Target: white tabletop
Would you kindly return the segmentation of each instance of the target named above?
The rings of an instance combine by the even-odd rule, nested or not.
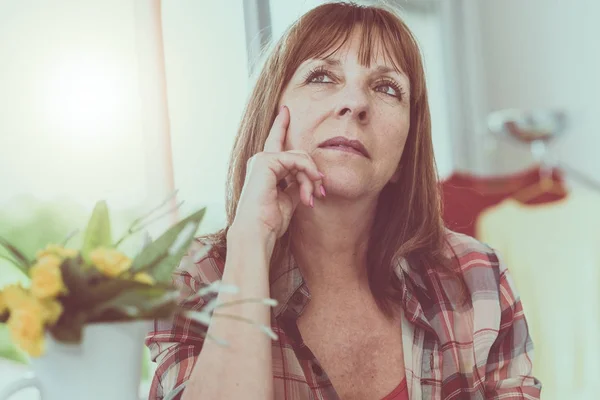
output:
[[[8,385],[31,372],[31,369],[26,365],[0,358],[0,392],[1,394]],[[37,389],[33,388],[27,388],[18,392],[6,400],[41,400],[41,397]],[[149,391],[150,382],[142,382],[140,389],[140,399],[147,399]],[[64,399],[68,400],[72,399]]]

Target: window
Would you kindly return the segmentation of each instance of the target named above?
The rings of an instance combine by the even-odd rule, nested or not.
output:
[[[139,99],[136,75],[137,64],[134,38],[131,28],[134,20],[133,7],[128,7],[118,0],[102,1],[61,1],[38,4],[34,7],[21,2],[2,2],[0,8],[0,36],[11,40],[0,40],[0,57],[1,61],[0,88],[0,202],[12,201],[14,196],[28,194],[44,200],[65,196],[89,208],[97,199],[106,198],[118,207],[136,207],[145,196],[145,182],[140,148],[143,144],[143,133],[140,128]]]

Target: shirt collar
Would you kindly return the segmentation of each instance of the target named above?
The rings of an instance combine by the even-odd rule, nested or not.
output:
[[[271,297],[278,302],[273,311],[275,318],[278,318],[290,309],[295,318],[299,317],[310,298],[310,293],[305,281],[293,256],[290,251],[288,258],[274,268],[270,275],[270,283]]]

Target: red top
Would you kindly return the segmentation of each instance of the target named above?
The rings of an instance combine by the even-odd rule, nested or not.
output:
[[[539,181],[540,177],[540,168],[532,168],[521,173],[503,176],[486,177],[457,172],[453,174],[441,183],[443,210],[443,219],[449,230],[465,234],[472,237],[476,237],[476,221],[480,214],[486,209],[495,205],[512,196],[520,190]],[[552,202],[560,199],[560,195],[552,194],[544,194],[527,202],[529,204],[535,204]],[[558,169],[554,169],[552,176],[554,181],[563,183],[563,173]]]
[[[407,384],[407,382],[406,378],[404,378],[398,387],[385,397],[381,400],[409,400]]]

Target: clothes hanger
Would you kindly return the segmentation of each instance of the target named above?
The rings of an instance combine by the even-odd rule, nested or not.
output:
[[[545,194],[550,194],[555,195],[560,198],[564,197],[568,195],[568,190],[561,181],[554,180],[552,174],[552,169],[545,166],[540,168],[540,180],[533,184],[522,188],[512,195],[511,197],[521,203],[525,204]]]
[[[534,159],[537,160],[540,166],[540,179],[536,182],[519,190],[510,197],[524,204],[529,202],[545,194],[554,194],[561,198],[566,196],[568,192],[561,180],[560,182],[553,179],[553,170],[552,166],[548,165],[546,161],[546,143],[544,139],[534,139],[529,142],[530,146],[530,151]]]
[[[487,119],[488,129],[496,139],[509,142],[529,145],[531,154],[538,162],[540,174],[540,179],[533,184],[519,189],[512,196],[515,200],[526,203],[544,194],[550,194],[559,197],[567,196],[569,192],[562,178],[555,179],[553,172],[557,169],[568,178],[578,182],[589,189],[600,192],[600,183],[562,161],[554,162],[550,166],[546,159],[546,146],[564,134],[567,126],[567,114],[561,110],[544,109],[530,110],[506,109],[490,113]]]

